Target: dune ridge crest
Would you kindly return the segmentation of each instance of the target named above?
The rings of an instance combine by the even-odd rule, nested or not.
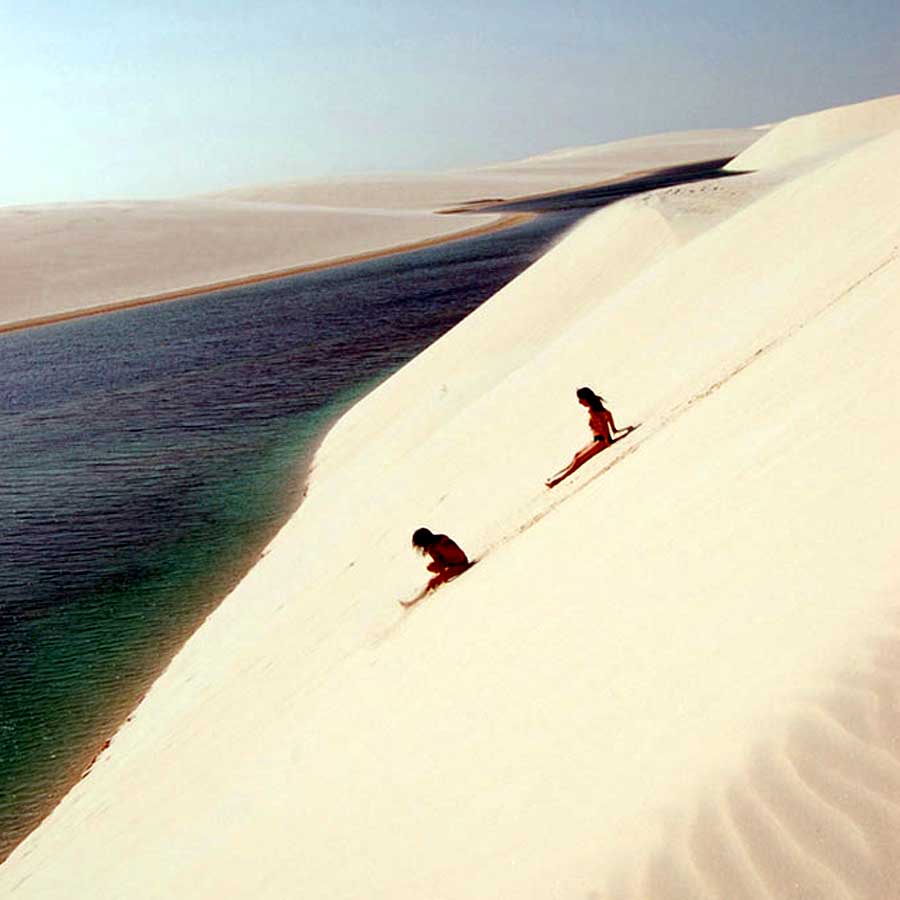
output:
[[[859,143],[885,134],[900,127],[900,94],[829,109],[788,119],[776,125],[755,143],[742,152],[725,167],[728,171],[743,171],[775,168],[805,161],[809,164],[817,159],[845,151]]]

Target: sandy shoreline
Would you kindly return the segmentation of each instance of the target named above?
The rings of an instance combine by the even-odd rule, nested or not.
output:
[[[55,324],[75,319],[109,313],[188,298],[202,294],[261,283],[278,279],[366,261],[391,255],[414,251],[453,241],[487,234],[519,225],[534,218],[534,214],[518,213],[501,217],[498,221],[473,227],[443,236],[424,239],[406,244],[287,268],[282,270],[267,272],[140,297],[112,302],[15,322],[0,323],[0,333],[16,331],[28,328]]]
[[[711,170],[720,167],[724,169],[735,157],[726,156],[716,158],[702,159],[679,165],[640,169],[607,179],[505,199],[496,198],[490,199],[474,200],[453,208],[438,210],[441,214],[451,214],[471,212],[490,212],[508,205],[513,205],[523,202],[543,200],[605,188],[613,188],[619,185],[628,185],[630,194],[636,187],[638,182],[647,182],[639,188],[643,191],[665,186],[665,181],[668,176],[685,176],[693,172],[709,174]]]
[[[313,896],[335,900],[610,897],[619,900],[703,900],[819,897],[837,900],[883,900],[900,892],[900,706],[896,569],[900,484],[889,463],[900,453],[900,426],[885,412],[900,402],[898,279],[900,104],[890,98],[777,126],[751,155],[758,175],[656,191],[610,207],[584,221],[532,267],[341,417],[316,453],[308,496],[253,569],[180,652],[92,770],[0,868],[0,887],[19,897],[188,898]],[[642,426],[551,493],[542,480],[585,441],[584,417],[572,394],[580,384],[592,384],[610,399],[618,423]],[[406,614],[396,603],[423,584],[423,562],[408,550],[410,529],[422,523],[453,535],[479,565]]]

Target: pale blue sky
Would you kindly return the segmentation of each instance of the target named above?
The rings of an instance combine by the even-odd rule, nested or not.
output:
[[[667,130],[749,125],[900,91],[900,4],[895,0],[740,0],[651,2],[647,0],[509,0],[294,2],[283,0],[78,0],[0,0],[0,102],[3,112],[1,204],[173,196],[239,185],[348,172],[387,170],[439,170]]]

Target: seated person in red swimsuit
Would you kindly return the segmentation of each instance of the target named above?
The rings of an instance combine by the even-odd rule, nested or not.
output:
[[[607,447],[617,438],[629,433],[634,429],[630,426],[622,430],[622,435],[618,434],[619,430],[615,425],[611,412],[604,405],[603,398],[595,394],[593,390],[587,387],[577,389],[576,395],[580,404],[589,410],[589,426],[593,435],[592,442],[578,451],[568,465],[545,481],[546,487],[551,488],[570,475],[588,460]]]

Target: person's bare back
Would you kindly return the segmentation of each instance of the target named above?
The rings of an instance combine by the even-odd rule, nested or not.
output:
[[[401,601],[401,605],[408,606],[435,588],[465,571],[471,565],[465,553],[456,542],[444,534],[433,534],[428,528],[418,528],[412,536],[412,545],[419,552],[431,558],[427,567],[428,571],[435,573],[426,586],[412,601]]]
[[[432,561],[427,567],[429,571],[442,572],[446,570],[467,567],[469,563],[466,555],[458,545],[445,534],[434,535],[435,541],[426,548],[426,552],[432,557]]]

